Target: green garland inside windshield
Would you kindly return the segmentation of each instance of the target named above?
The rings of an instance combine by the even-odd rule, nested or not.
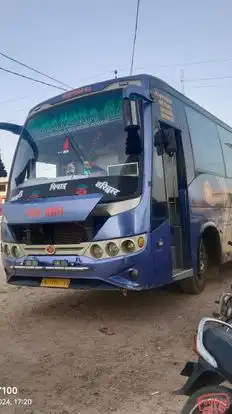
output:
[[[108,123],[121,118],[122,116],[122,99],[117,99],[105,100],[103,95],[97,95],[99,96],[89,97],[85,99],[62,105],[37,115],[30,120],[26,128],[34,136],[40,137],[64,133],[68,129],[69,131],[82,129]]]

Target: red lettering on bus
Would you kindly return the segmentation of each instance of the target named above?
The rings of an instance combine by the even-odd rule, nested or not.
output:
[[[74,97],[79,95],[83,95],[91,92],[91,88],[90,86],[88,87],[84,87],[77,89],[72,90],[67,92],[63,94],[63,99],[70,99]]]
[[[36,208],[32,208],[28,210],[25,213],[26,216],[29,217],[33,218],[40,217],[41,217],[41,210]]]
[[[59,216],[63,216],[64,212],[64,211],[63,207],[48,207],[50,208],[46,208],[45,213],[46,216],[49,217]]]

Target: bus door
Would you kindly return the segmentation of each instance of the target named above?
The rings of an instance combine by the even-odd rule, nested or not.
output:
[[[164,180],[168,213],[169,229],[170,233],[172,261],[173,274],[173,278],[178,279],[178,275],[183,278],[188,267],[189,259],[188,244],[188,211],[187,186],[184,155],[182,146],[181,131],[163,122],[160,122],[159,127],[164,141],[163,150],[160,155],[162,157],[164,176]]]

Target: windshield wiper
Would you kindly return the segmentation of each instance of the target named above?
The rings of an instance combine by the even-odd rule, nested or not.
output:
[[[73,149],[78,158],[82,165],[84,165],[85,158],[79,146],[75,141],[72,134],[68,129],[68,128],[63,127],[61,123],[56,119],[54,115],[48,112],[49,116],[56,121],[57,125],[60,127],[64,134],[66,139],[67,138],[70,139],[70,142]]]

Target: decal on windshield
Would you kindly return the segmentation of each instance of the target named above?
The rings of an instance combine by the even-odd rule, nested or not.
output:
[[[103,190],[104,192],[108,194],[112,194],[116,196],[119,192],[120,194],[120,190],[117,189],[108,185],[108,182],[102,182],[99,181],[96,183],[96,187]]]
[[[71,162],[67,164],[68,165],[64,167],[65,175],[74,175],[76,171],[76,167],[75,162]]]
[[[65,153],[69,152],[70,146],[70,141],[68,137],[65,139],[65,141],[63,147],[63,153]]]
[[[76,195],[86,195],[88,192],[88,188],[85,184],[81,184],[77,186],[75,192]]]
[[[67,184],[69,183],[65,182],[67,183],[52,183],[50,186],[49,191],[62,190],[66,190]]]
[[[66,137],[63,145],[63,149],[62,151],[58,151],[58,154],[65,154],[69,153],[70,147],[70,141],[69,137]]]
[[[86,175],[90,175],[92,171],[92,167],[89,161],[84,161],[84,169],[83,173],[86,177]]]
[[[37,117],[33,118],[29,121],[27,129],[28,129],[29,133],[33,135],[34,139],[41,137],[47,137],[57,135],[64,134],[64,131],[68,129],[70,133],[74,130],[76,132],[85,128],[89,128],[103,125],[116,120],[121,120],[122,116],[122,100],[118,98],[116,99],[109,99],[105,100],[101,95],[96,102],[92,102],[92,107],[89,106],[88,109],[83,108],[77,103],[73,103],[73,107],[72,110],[64,110],[56,115],[53,116],[51,120],[45,115],[42,113],[37,115]],[[66,149],[61,152],[65,151],[69,151]]]
[[[35,199],[40,197],[40,190],[36,189],[32,191],[31,195],[29,195],[30,200],[31,199]]]
[[[96,172],[87,176],[83,175],[75,175],[70,179],[63,177],[63,181],[58,181],[53,179],[54,181],[45,178],[43,182],[37,184],[32,181],[31,184],[24,187],[12,190],[12,195],[11,193],[8,201],[20,199],[18,203],[27,200],[36,201],[36,200],[56,197],[71,196],[69,197],[79,196],[87,194],[100,194],[104,196],[104,200],[114,200],[115,196],[123,199],[132,196],[134,197],[138,195],[140,190],[138,179],[138,177],[131,175],[119,176],[117,175],[107,176],[106,171],[103,177],[100,172]],[[16,204],[16,201],[12,201],[11,205]],[[36,207],[34,204],[32,207]]]
[[[22,198],[23,196],[23,190],[20,190],[18,194],[17,194],[13,197],[12,197],[10,201],[16,201]]]

